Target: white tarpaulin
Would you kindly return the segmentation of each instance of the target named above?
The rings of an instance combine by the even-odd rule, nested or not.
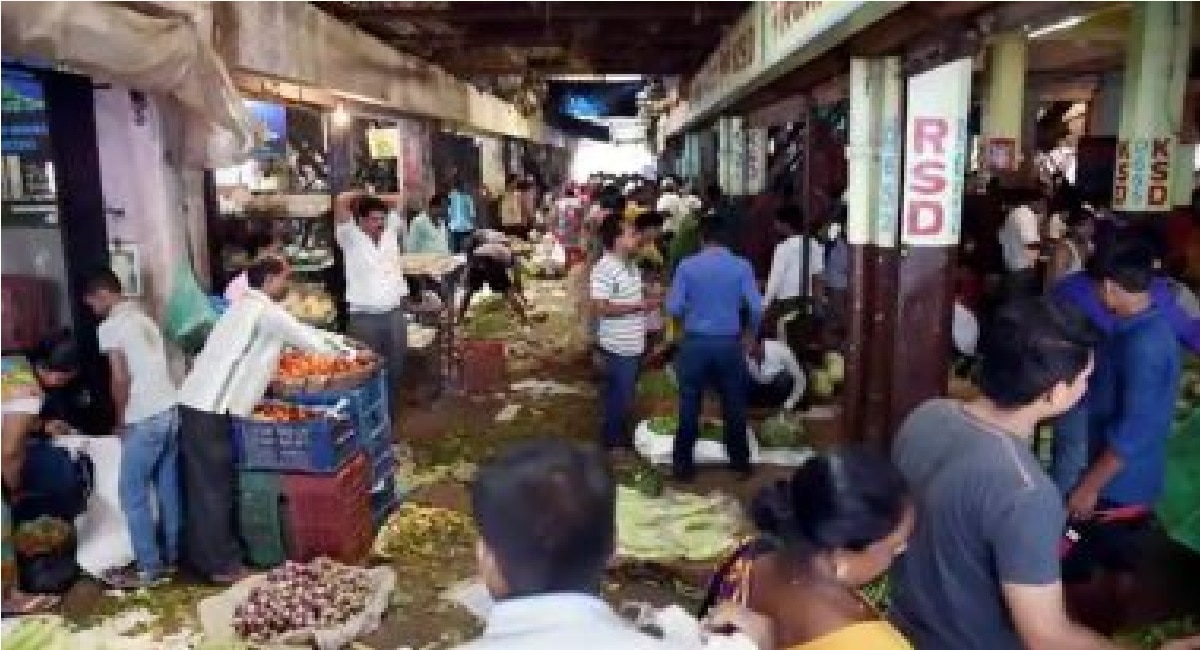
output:
[[[130,6],[116,3],[56,1],[6,4],[1,29],[4,56],[44,60],[65,64],[69,69],[142,91],[168,96],[179,102],[187,117],[187,160],[195,166],[226,167],[242,160],[249,152],[253,136],[252,123],[226,67],[199,26],[184,12],[175,13],[161,9],[150,15]]]
[[[94,489],[85,512],[76,518],[75,524],[78,543],[76,556],[78,564],[83,572],[94,577],[101,577],[107,570],[128,565],[134,558],[129,532],[124,515],[120,507],[118,490],[121,455],[121,439],[114,437],[67,435],[54,438],[54,444],[72,451],[86,453],[94,464]]]

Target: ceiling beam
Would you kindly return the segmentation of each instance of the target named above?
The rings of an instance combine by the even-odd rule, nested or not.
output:
[[[412,35],[388,34],[382,38],[397,47],[406,47],[416,45],[438,50],[469,48],[473,49],[495,47],[570,47],[574,45],[595,46],[595,49],[613,49],[639,44],[652,49],[672,50],[685,49],[706,54],[713,48],[708,47],[714,40],[699,37],[694,34],[650,34],[633,30],[604,36],[579,38],[561,34],[521,34],[467,33],[451,35],[436,35],[432,34]],[[375,34],[383,34],[382,30],[375,30]]]
[[[410,20],[437,20],[460,23],[487,23],[520,20],[615,20],[639,22],[658,18],[686,19],[690,24],[719,21],[724,22],[741,16],[749,3],[743,2],[705,2],[579,1],[575,2],[482,2],[454,3],[444,9],[432,8],[413,8],[385,6],[364,8],[348,7],[339,3],[321,3],[326,4],[338,4],[340,15],[354,17],[382,17]]]

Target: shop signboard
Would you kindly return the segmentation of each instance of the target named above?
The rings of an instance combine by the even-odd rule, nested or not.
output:
[[[817,36],[847,17],[865,3],[860,1],[828,0],[809,1],[772,1],[755,4],[762,7],[763,37],[763,61],[766,66],[773,65],[805,46]]]
[[[1016,140],[1012,138],[991,138],[987,140],[986,151],[987,168],[991,170],[1013,170],[1017,168]]]
[[[2,159],[3,213],[5,226],[53,227],[57,225],[57,203],[48,122],[42,83],[34,74],[20,69],[4,67],[2,83]]]
[[[287,120],[286,109],[284,105],[263,101],[246,99],[244,102],[254,122],[254,126],[257,142],[251,153],[252,157],[259,159],[277,159],[284,158],[286,154],[286,126]]]
[[[742,83],[759,69],[762,52],[761,44],[760,11],[757,4],[753,4],[750,9],[730,30],[693,78],[690,87],[689,101],[693,104],[707,105],[717,97],[724,95],[728,90]]]
[[[1120,140],[1117,145],[1117,160],[1114,178],[1113,206],[1115,210],[1146,212],[1165,212],[1171,209],[1171,189],[1172,155],[1176,148],[1175,138],[1169,134],[1156,137]]]
[[[961,227],[961,213],[969,137],[968,118],[972,60],[964,57],[910,78],[908,86],[901,227],[901,243],[910,246],[951,246],[958,243]]]

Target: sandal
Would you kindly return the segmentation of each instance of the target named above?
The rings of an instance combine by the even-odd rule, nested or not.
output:
[[[209,579],[210,583],[220,586],[229,586],[238,583],[252,574],[244,567],[238,567],[229,571],[212,575]]]
[[[106,571],[100,579],[111,588],[123,591],[157,587],[166,583],[170,580],[164,573],[153,577],[139,571],[131,565]]]
[[[47,613],[58,607],[62,600],[61,596],[53,594],[34,594],[14,590],[3,603],[2,612],[3,618]]]

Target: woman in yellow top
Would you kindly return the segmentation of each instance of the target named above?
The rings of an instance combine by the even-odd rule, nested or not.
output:
[[[882,575],[905,546],[913,524],[912,509],[902,477],[885,457],[863,449],[850,449],[816,456],[797,469],[792,477],[758,493],[751,510],[759,536],[741,546],[716,574],[706,604],[706,609],[730,602],[748,607],[771,620],[776,649],[785,650],[912,650],[912,646],[861,595],[858,589]]]

